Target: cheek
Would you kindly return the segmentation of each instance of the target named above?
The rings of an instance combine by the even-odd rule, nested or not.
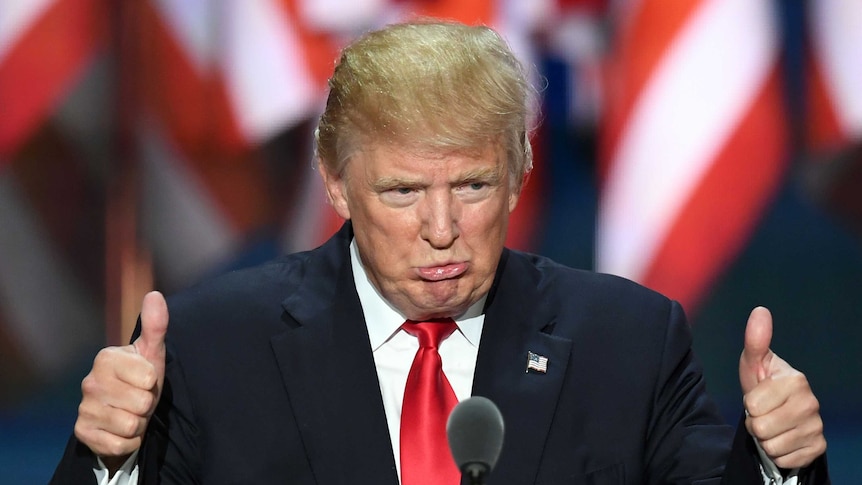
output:
[[[487,204],[469,207],[465,214],[463,221],[472,228],[480,232],[484,231],[488,231],[495,228],[504,227],[508,221],[512,198],[498,198]]]
[[[479,212],[463,219],[460,226],[462,236],[476,255],[483,254],[490,254],[500,250],[504,242],[507,225],[508,213],[504,211],[500,212],[484,211]]]
[[[372,211],[363,213],[362,229],[357,229],[357,234],[361,231],[364,236],[365,242],[375,250],[375,259],[382,262],[390,262],[394,264],[404,261],[404,256],[408,254],[414,249],[415,243],[419,238],[417,234],[415,219],[397,211],[380,211],[376,213]]]

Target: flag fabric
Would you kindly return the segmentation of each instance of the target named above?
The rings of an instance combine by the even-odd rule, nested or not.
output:
[[[808,136],[809,148],[813,150],[838,150],[850,143],[862,139],[862,62],[858,47],[862,44],[862,3],[850,0],[818,0],[809,2],[808,19],[810,46],[808,88]]]
[[[804,147],[809,162],[801,166],[802,182],[807,195],[822,207],[844,220],[850,229],[862,235],[862,193],[858,190],[862,181],[862,93],[858,90],[862,83],[862,59],[856,46],[862,45],[862,3],[842,0],[822,0],[808,3],[806,83],[804,130],[806,137]]]
[[[98,192],[82,152],[92,149],[99,136],[91,136],[93,125],[85,113],[73,114],[68,101],[83,91],[82,85],[93,84],[95,67],[103,51],[107,16],[95,0],[0,0],[0,388],[0,404],[14,401],[25,390],[64,376],[85,351],[99,345],[101,314],[97,297],[102,268],[88,264],[100,261],[100,222],[92,211]],[[90,114],[99,110],[100,102],[89,103]],[[98,164],[90,159],[89,168]]]
[[[601,144],[601,194],[598,218],[596,260],[597,269],[631,278],[680,301],[687,310],[694,311],[715,279],[740,250],[779,185],[785,163],[786,128],[783,122],[778,64],[779,40],[770,0],[643,0],[618,3],[612,21],[616,27],[607,70]]]
[[[89,355],[103,344],[103,316],[100,305],[104,273],[102,262],[103,234],[101,214],[102,192],[94,160],[89,159],[72,126],[88,134],[86,115],[76,117],[66,110],[47,119],[0,172],[0,385],[4,391],[0,395],[0,406],[13,402],[24,393],[78,371],[82,356]],[[74,98],[86,87],[78,85],[69,95]]]
[[[99,267],[83,268],[79,266],[89,258],[68,254],[68,249],[81,241],[82,234],[74,234],[56,217],[46,217],[46,210],[58,215],[62,209],[67,222],[81,223],[81,228],[92,228],[95,221],[81,221],[87,214],[80,211],[82,201],[72,193],[53,193],[49,201],[30,192],[38,182],[23,180],[8,169],[0,172],[0,287],[0,383],[5,391],[0,394],[0,405],[17,397],[17,391],[31,388],[40,383],[63,377],[79,360],[82,353],[98,346],[102,329],[100,324],[102,315],[96,298],[97,288],[91,278]]]
[[[262,142],[311,115],[319,108],[321,92],[337,51],[337,43],[330,37],[313,32],[297,19],[298,2],[291,0],[232,0],[224,2],[201,0],[178,2],[167,0],[148,0],[140,32],[145,41],[152,41],[154,47],[145,53],[143,73],[151,75],[145,82],[148,98],[162,119],[170,124],[172,135],[184,143],[204,146],[218,142],[222,148],[237,149]]]
[[[48,116],[90,63],[102,39],[103,17],[95,0],[0,0],[0,168]]]
[[[302,123],[320,108],[324,82],[337,50],[333,39],[310,31],[296,19],[297,1],[264,0],[219,2],[208,0],[182,2],[151,0],[141,5],[138,26],[141,62],[139,87],[144,102],[139,122],[142,171],[144,175],[142,228],[145,240],[152,246],[155,267],[167,287],[182,287],[227,264],[240,252],[249,236],[280,223],[287,209],[275,207],[282,185],[259,149],[267,140]],[[300,228],[315,233],[308,239],[318,243],[332,229],[322,193],[309,209],[318,215],[313,226]],[[279,164],[300,166],[298,177],[311,168],[311,154],[307,152],[283,154]],[[291,172],[276,168],[278,174]]]

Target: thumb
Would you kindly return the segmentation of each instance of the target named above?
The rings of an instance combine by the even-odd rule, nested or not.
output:
[[[768,368],[773,355],[770,348],[773,331],[773,325],[771,313],[766,308],[761,306],[753,309],[750,315],[746,326],[743,351],[740,360],[740,379],[744,394],[748,392],[760,382],[768,377]]]
[[[141,316],[141,335],[134,341],[134,346],[137,352],[144,357],[156,368],[160,385],[164,375],[165,355],[165,346],[164,341],[169,321],[167,304],[163,295],[156,290],[145,295],[142,305]]]

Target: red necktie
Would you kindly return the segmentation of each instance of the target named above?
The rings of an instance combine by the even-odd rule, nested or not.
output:
[[[458,401],[450,384],[442,371],[442,361],[438,351],[439,343],[457,328],[451,318],[427,322],[407,321],[401,328],[419,339],[420,347],[413,361],[408,377],[402,406],[400,436],[402,485],[456,485],[460,483],[461,475],[449,450],[445,428],[449,414]]]

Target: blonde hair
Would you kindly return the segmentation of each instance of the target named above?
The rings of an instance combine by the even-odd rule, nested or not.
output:
[[[445,22],[418,21],[394,25],[366,34],[344,49],[329,83],[329,95],[315,135],[317,155],[329,172],[341,174],[350,157],[366,143],[389,143],[408,149],[439,151],[480,151],[492,144],[502,143],[505,149],[512,185],[520,190],[524,176],[533,168],[528,126],[531,92],[522,67],[500,35],[490,28]]]

